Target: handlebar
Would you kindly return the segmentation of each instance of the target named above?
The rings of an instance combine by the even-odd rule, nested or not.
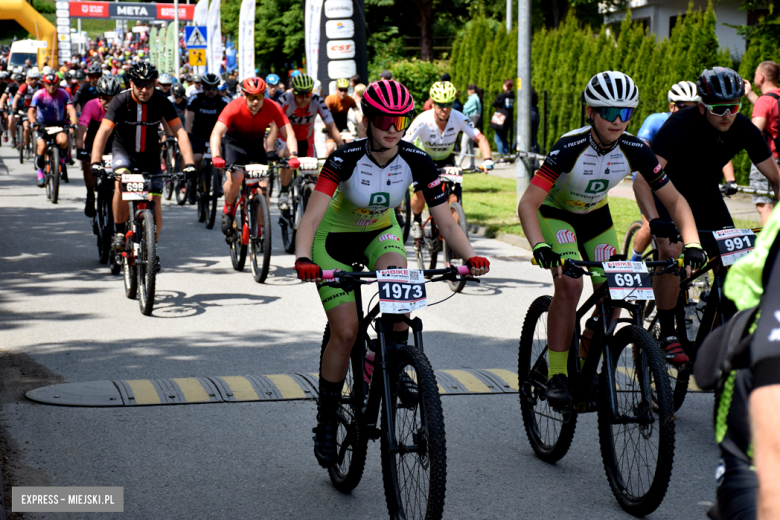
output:
[[[572,278],[578,278],[583,275],[592,276],[592,274],[582,268],[589,267],[603,268],[603,262],[587,261],[583,261],[560,258],[560,264],[563,268],[563,273]],[[659,275],[682,270],[683,266],[683,258],[652,261],[642,262],[649,268],[659,267],[663,268],[660,272],[650,271],[650,274]],[[610,262],[629,261],[621,258],[622,259],[611,259]],[[536,259],[532,258],[531,265],[539,265]]]
[[[351,279],[360,283],[372,283],[370,282],[359,282],[363,278],[377,278],[377,271],[359,272],[354,272],[339,270],[323,270],[323,281],[330,281],[344,279]],[[470,274],[470,268],[464,265],[463,266],[451,267],[441,269],[423,270],[422,272],[425,277],[441,275],[458,274],[465,276]]]
[[[737,192],[751,195],[773,197],[774,199],[775,195],[772,190],[759,190],[745,186],[737,186]],[[719,189],[721,193],[725,193],[725,185],[719,185]]]
[[[294,168],[294,166],[290,164],[292,159],[283,158],[279,158],[277,164],[267,164],[269,170],[284,168]],[[231,172],[238,170],[243,170],[250,165],[244,164],[233,164],[226,166],[226,169]],[[259,164],[258,162],[253,164]]]

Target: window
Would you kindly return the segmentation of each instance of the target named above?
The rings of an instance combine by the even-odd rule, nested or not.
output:
[[[682,24],[686,15],[682,14],[680,15],[670,17],[669,29],[669,33],[668,37],[671,37],[673,29],[678,23]]]

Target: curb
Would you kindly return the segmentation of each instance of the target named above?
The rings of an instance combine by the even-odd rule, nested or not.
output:
[[[488,237],[488,228],[486,227],[472,224],[468,224],[468,233],[476,235],[491,238],[503,241],[512,245],[520,247],[530,251],[533,249],[525,237],[517,235],[504,233],[500,233],[494,237]]]

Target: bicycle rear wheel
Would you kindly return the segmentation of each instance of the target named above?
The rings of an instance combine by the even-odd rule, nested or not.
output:
[[[190,181],[184,180],[180,180],[177,184],[174,189],[176,196],[176,200],[178,205],[184,205],[187,200],[190,188]]]
[[[251,268],[254,280],[258,283],[263,283],[267,277],[269,271],[271,254],[271,231],[269,225],[270,221],[270,211],[264,195],[261,191],[253,198],[250,213],[250,230],[249,244],[250,250]],[[262,228],[258,225],[257,218],[259,214],[262,218],[263,223]]]
[[[548,312],[552,297],[543,295],[534,301],[526,314],[520,339],[518,368],[519,384],[519,396],[523,421],[527,436],[533,450],[540,459],[549,463],[557,462],[566,454],[571,445],[576,427],[577,414],[573,411],[565,415],[550,407],[547,401],[548,366],[547,359],[547,330]]]
[[[204,166],[199,177],[196,182],[196,188],[197,210],[198,222],[205,222],[207,218],[208,206],[209,202],[210,182],[211,180],[209,174]]]
[[[209,161],[208,167],[204,167],[204,171],[208,172],[208,177],[211,181],[208,183],[209,189],[207,192],[207,209],[206,228],[211,229],[214,227],[220,190],[220,178],[218,170],[214,168]]]
[[[24,137],[23,126],[20,120],[17,124],[17,144],[19,155],[19,160],[20,164],[24,164],[24,156],[25,152]]]
[[[625,511],[637,517],[650,514],[661,504],[669,484],[674,458],[675,430],[671,388],[666,384],[655,384],[667,380],[666,366],[658,346],[647,331],[634,325],[621,328],[608,344],[612,351],[614,380],[611,384],[615,387],[617,409],[612,410],[609,403],[610,398],[606,378],[607,370],[605,365],[602,371],[598,420],[601,451],[605,471],[614,496]],[[657,415],[653,413],[652,392],[655,385]]]
[[[362,399],[360,399],[361,392],[353,388],[354,382],[353,374],[363,374],[363,369],[353,357],[350,362],[346,377],[343,395],[337,415],[339,424],[336,437],[337,443],[338,462],[328,470],[331,481],[336,489],[345,493],[349,492],[356,488],[362,478],[365,465],[368,446],[368,435],[363,426],[358,419]],[[330,338],[330,330],[328,324],[324,333],[321,347],[320,364],[326,347]]]
[[[390,518],[421,519],[442,519],[446,488],[446,441],[443,415],[438,387],[433,370],[426,356],[415,347],[406,346],[392,353],[388,372],[391,402],[383,402],[382,415],[381,454],[385,494]],[[388,431],[387,412],[388,407],[394,423],[394,431]]]
[[[298,211],[299,211],[298,206],[299,202],[298,197],[294,197],[292,193],[290,195],[290,200],[293,207],[286,210],[292,217],[292,221],[284,217],[280,219],[281,231],[283,243],[284,251],[290,254],[294,254],[295,252],[296,229],[294,229],[294,221]]]
[[[121,259],[124,277],[124,284],[126,297],[129,299],[135,299],[137,294],[138,278],[136,273],[137,269],[137,263],[131,265],[130,261],[134,244],[130,243],[129,251],[125,251],[125,255],[121,255],[117,254],[119,259]],[[128,221],[128,229],[131,229],[131,223]]]
[[[151,314],[154,306],[154,301],[156,281],[157,264],[156,241],[156,229],[153,212],[149,210],[141,212],[139,229],[142,233],[140,237],[140,249],[139,256],[136,260],[136,266],[138,277],[138,299],[141,313],[147,316]]]
[[[97,244],[99,256],[99,260],[101,264],[108,264],[111,253],[111,238],[114,226],[111,200],[107,198],[107,194],[99,193],[97,203]],[[101,185],[100,189],[101,191],[104,189]]]
[[[234,222],[234,234],[230,242],[230,254],[233,268],[238,271],[243,271],[245,264],[247,253],[247,245],[242,244],[243,232],[245,204],[240,204],[237,210]]]
[[[172,146],[168,146],[166,152],[166,164],[167,172],[175,172],[175,157],[174,150]],[[166,179],[164,183],[163,193],[163,197],[167,200],[171,200],[175,187],[174,182],[170,179]]]
[[[672,394],[673,406],[675,412],[680,409],[686,397],[692,371],[691,362],[679,367],[669,363],[665,363],[668,381]],[[655,309],[645,308],[645,323],[648,328],[648,332],[660,346],[661,341],[660,326],[657,319]],[[682,328],[678,328],[678,333],[683,335],[678,337],[686,352],[691,349],[687,340],[685,328],[685,318],[683,312],[679,312],[677,317],[678,323],[683,323]],[[654,390],[652,394],[654,412],[657,407],[657,398]]]
[[[447,267],[456,267],[464,265],[464,259],[459,256],[455,251],[450,248],[447,241],[444,241],[443,245],[444,257],[445,263]],[[457,217],[459,225],[464,234],[468,237],[467,223],[464,211],[458,202],[454,202],[449,205],[451,210]],[[453,292],[458,293],[462,291],[466,284],[465,278],[458,281],[447,281],[448,285]]]
[[[60,174],[60,147],[55,143],[51,149],[49,169],[47,173],[47,185],[50,187],[46,189],[50,194],[51,203],[56,204],[58,201]]]

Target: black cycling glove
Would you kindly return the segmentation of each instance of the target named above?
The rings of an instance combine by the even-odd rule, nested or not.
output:
[[[278,161],[279,157],[275,150],[274,150],[267,152],[266,156],[268,161]]]
[[[736,181],[727,181],[724,186],[724,193],[726,196],[730,196],[736,194],[738,191],[738,185]]]
[[[193,179],[197,178],[197,171],[194,165],[190,164],[184,167],[182,171],[185,175],[185,178],[189,180],[193,180]]]
[[[561,256],[558,253],[554,252],[549,244],[542,242],[533,247],[533,253],[534,257],[539,265],[545,269],[549,269],[554,267],[560,265]]]
[[[653,236],[663,238],[669,238],[672,243],[678,242],[679,232],[673,222],[662,220],[659,217],[650,221],[650,231]]]
[[[93,177],[99,177],[101,176],[105,173],[105,169],[102,163],[103,162],[96,162],[91,164],[91,172]]]
[[[89,160],[90,158],[90,154],[83,148],[77,148],[77,159],[82,160]]]
[[[707,257],[706,253],[698,243],[692,243],[685,245],[681,259],[682,257],[685,266],[691,266],[692,269],[697,270],[702,268],[707,263]]]

